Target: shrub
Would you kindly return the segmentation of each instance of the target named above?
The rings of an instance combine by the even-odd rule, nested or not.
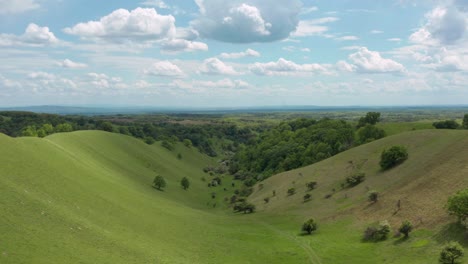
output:
[[[388,235],[390,232],[390,226],[387,220],[380,222],[378,226],[373,225],[369,227],[365,230],[363,239],[367,241],[375,241],[373,242],[381,241],[387,239]]]
[[[265,197],[267,198],[264,198],[264,202],[267,203],[269,203],[270,198],[269,197]]]
[[[174,149],[174,145],[168,141],[167,140],[163,140],[161,143],[161,146],[171,151]]]
[[[317,184],[317,182],[313,181],[314,182],[310,182],[306,183],[306,186],[309,191],[315,189],[315,188]]]
[[[460,125],[454,120],[446,120],[444,121],[434,122],[433,125],[436,129],[455,129],[459,128]]]
[[[440,254],[439,261],[440,263],[445,264],[455,264],[462,263],[458,260],[464,255],[463,249],[458,242],[450,242],[449,244],[444,247]]]
[[[295,188],[289,188],[287,192],[289,196],[294,195],[296,191]]]
[[[144,138],[144,142],[149,145],[151,145],[155,143],[155,141],[153,137],[150,137],[148,136]]]
[[[392,146],[391,148],[382,152],[381,157],[380,165],[383,170],[386,170],[394,167],[404,162],[408,157],[408,153],[405,147],[403,146]]]
[[[305,232],[310,235],[313,231],[317,230],[317,224],[312,218],[303,223],[301,231]]]
[[[235,212],[244,212],[245,214],[248,213],[254,213],[256,209],[255,205],[248,203],[244,201],[241,202],[236,204],[233,208]]]
[[[408,237],[410,232],[412,231],[413,227],[411,223],[412,222],[410,222],[406,220],[407,221],[403,221],[401,227],[400,225],[399,232],[402,232],[400,233],[404,234],[405,238],[407,238]]]
[[[346,182],[349,187],[353,187],[361,183],[365,180],[365,173],[356,173],[346,178]]]
[[[374,202],[374,203],[378,201],[379,192],[375,191],[371,191],[370,193],[369,191],[369,195],[368,197],[369,201]]]
[[[305,194],[303,198],[304,198],[304,202],[309,201],[311,199],[311,195],[309,194]]]
[[[188,189],[190,185],[190,181],[187,179],[189,178],[183,177],[181,181],[181,185],[185,191],[186,190]]]

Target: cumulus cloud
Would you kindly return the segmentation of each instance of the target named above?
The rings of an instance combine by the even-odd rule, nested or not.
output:
[[[351,69],[355,70],[362,73],[402,73],[406,71],[403,65],[393,60],[384,58],[376,51],[369,51],[366,47],[362,47],[355,53],[349,55],[349,59],[353,66],[348,66],[342,63],[341,67],[346,70]]]
[[[148,0],[140,3],[141,5],[148,6],[152,6],[161,9],[170,9],[170,6],[165,3],[164,1],[160,0]]]
[[[206,89],[210,90],[215,89],[245,89],[251,87],[250,84],[242,80],[234,80],[227,78],[221,80],[215,81],[205,81],[195,80],[188,82],[181,80],[177,80],[173,81],[171,85],[178,88],[186,90],[199,91],[205,91]]]
[[[253,73],[257,75],[275,76],[296,75],[302,73],[323,73],[327,74],[328,72],[327,66],[322,65],[318,64],[297,64],[294,62],[290,61],[280,58],[277,62],[259,63],[258,62],[249,66],[249,70]]]
[[[449,50],[445,48],[441,48],[439,52],[433,57],[433,62],[426,65],[426,67],[440,72],[449,72],[464,71],[468,71],[468,54],[466,54],[457,50]]]
[[[11,34],[0,34],[0,46],[43,46],[55,44],[59,42],[55,35],[50,31],[48,27],[41,27],[31,22],[27,27],[24,34],[19,36]]]
[[[308,20],[304,20],[300,21],[297,28],[292,34],[292,36],[297,37],[303,37],[321,35],[328,31],[329,27],[324,24],[326,24],[334,22],[339,20],[338,18],[334,17],[324,17],[324,18]]]
[[[237,59],[247,57],[260,57],[260,53],[259,52],[252,49],[247,49],[247,50],[243,52],[233,53],[221,53],[219,56],[220,58],[225,59]]]
[[[61,66],[59,67],[74,69],[86,68],[87,66],[86,64],[82,63],[74,62],[68,59],[66,59],[63,61],[57,62],[57,65]]]
[[[200,72],[201,73],[211,75],[238,75],[239,73],[231,66],[227,65],[223,62],[217,58],[209,58],[204,61],[201,67]]]
[[[187,40],[183,39],[168,39],[166,40],[165,40],[160,43],[162,52],[165,53],[173,53],[186,52],[203,51],[207,51],[208,49],[208,45],[202,42],[192,41]]]
[[[33,92],[37,92],[41,90],[58,91],[63,91],[67,89],[77,89],[78,85],[72,80],[53,74],[45,72],[40,71],[38,72],[32,72],[28,74],[28,78],[33,81],[26,84],[31,87]]]
[[[144,70],[144,74],[149,75],[155,76],[170,77],[180,77],[184,76],[184,74],[182,70],[176,65],[169,61],[160,61],[152,64],[148,69]]]
[[[352,35],[348,36],[345,36],[336,38],[336,40],[343,41],[354,41],[359,40],[359,37],[355,36],[351,36]]]
[[[21,13],[36,9],[40,7],[39,2],[38,4],[36,0],[0,0],[0,14],[14,14]]]
[[[272,4],[270,2],[261,0],[195,0],[198,6],[200,11],[198,18],[191,22],[192,27],[198,31],[202,37],[218,40],[219,41],[237,43],[268,42],[285,39],[295,30],[298,23],[298,16],[301,10],[301,2],[298,0],[279,0]]]
[[[83,23],[64,29],[65,33],[78,36],[83,39],[95,41],[103,41],[111,43],[129,43],[143,41],[154,41],[168,38],[170,39],[176,36],[175,18],[170,15],[159,15],[156,10],[152,8],[137,8],[131,11],[124,9],[119,9],[106,16],[102,17],[99,21],[91,21]]]
[[[438,6],[428,13],[426,15],[426,24],[415,32],[410,37],[410,41],[414,43],[428,45],[436,45],[440,44],[445,45],[449,45],[455,43],[464,37],[468,26],[468,21],[465,13],[459,10],[461,9],[452,6]]]

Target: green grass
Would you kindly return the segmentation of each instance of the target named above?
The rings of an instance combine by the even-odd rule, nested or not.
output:
[[[250,199],[260,211],[252,215],[235,214],[226,209],[223,199],[232,195],[231,178],[223,177],[223,186],[208,188],[202,168],[217,161],[200,154],[197,150],[179,145],[171,152],[157,144],[149,146],[134,138],[104,132],[90,131],[56,134],[43,139],[35,138],[10,138],[0,134],[0,263],[393,263],[436,263],[440,249],[447,241],[455,240],[467,247],[463,232],[446,213],[443,206],[448,196],[457,190],[468,187],[467,169],[468,159],[468,131],[423,130],[399,134],[361,146],[314,165],[274,176],[265,181],[263,189],[256,188]],[[416,227],[408,240],[393,238],[377,243],[365,243],[360,240],[367,224],[388,219],[395,229],[403,219],[410,219]],[[406,145],[409,151],[409,159],[397,168],[384,172],[379,171],[378,162],[381,150],[395,144]],[[344,178],[357,170],[365,172],[367,177],[365,182],[351,189],[341,189],[340,185]],[[319,223],[319,230],[309,237],[300,235],[300,226],[308,217],[314,217]],[[156,174],[164,176],[169,183],[163,192],[150,187]],[[310,192],[312,200],[304,204],[305,183],[312,180],[318,181],[318,188]],[[374,206],[367,203],[367,187],[381,192],[380,200]],[[190,178],[191,188],[185,192],[178,182],[184,176]],[[394,215],[395,205],[400,198],[403,209]],[[286,190],[295,186],[297,194],[287,197]],[[270,202],[266,205],[262,199],[271,196]],[[271,197],[272,190],[276,190],[277,197]],[[334,194],[330,199],[323,198],[327,194]],[[216,192],[216,199],[211,198],[211,192]],[[179,152],[182,156],[181,161],[176,157]]]
[[[428,121],[422,120],[424,121],[406,122],[386,122],[378,123],[377,126],[385,131],[387,136],[395,135],[400,133],[417,130],[431,129],[435,129],[432,125],[433,121]]]

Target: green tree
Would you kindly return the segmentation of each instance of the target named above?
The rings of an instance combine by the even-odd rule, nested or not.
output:
[[[58,125],[57,125],[55,129],[55,131],[60,133],[61,132],[72,132],[73,130],[73,128],[71,124],[67,123],[63,123]]]
[[[186,190],[189,188],[190,184],[190,182],[187,177],[183,177],[181,181],[181,185],[185,191]]]
[[[439,261],[440,263],[445,264],[455,264],[462,263],[458,260],[464,255],[463,249],[458,242],[450,242],[449,244],[444,247],[440,254]]]
[[[163,176],[158,175],[154,178],[153,183],[153,187],[158,188],[156,189],[161,190],[166,187],[166,181]]]
[[[456,129],[460,127],[460,125],[454,120],[448,120],[444,121],[434,122],[433,125],[436,129]]]
[[[37,137],[38,135],[37,131],[35,126],[28,126],[22,130],[21,135],[25,137]]]
[[[383,170],[386,170],[396,166],[402,163],[406,160],[408,159],[408,154],[407,149],[403,146],[392,146],[391,148],[382,152],[381,157],[380,165]]]
[[[312,219],[310,219],[303,223],[301,231],[305,232],[310,235],[313,231],[317,230],[318,227],[317,224],[314,219],[310,218]]]
[[[465,114],[463,120],[463,128],[468,129],[468,114]]]
[[[113,126],[111,122],[107,121],[103,122],[98,125],[98,129],[101,130],[109,132],[113,132]]]
[[[365,180],[365,173],[356,173],[346,178],[346,183],[349,187],[353,187],[356,186],[361,183]]]
[[[310,200],[311,199],[311,195],[307,193],[308,194],[305,194],[303,198],[304,200],[304,202],[306,202]]]
[[[368,124],[366,124],[366,125],[360,128],[357,133],[358,135],[358,142],[361,144],[367,143],[375,140],[380,139],[386,136],[386,134],[384,130],[379,128],[374,125]]]
[[[446,207],[450,214],[456,215],[461,223],[465,225],[465,227],[468,227],[468,189],[465,189],[458,192],[454,195],[450,197],[449,198]]]
[[[374,125],[378,122],[380,121],[380,119],[381,113],[377,112],[368,112],[365,117],[362,117],[360,118],[357,126],[358,128],[363,127],[367,124]]]
[[[412,231],[413,227],[411,223],[407,220],[403,221],[399,229],[399,233],[400,231],[403,235],[404,233],[405,238],[409,237],[409,233]]]
[[[185,139],[184,138],[183,143],[186,147],[191,148],[193,145],[192,141],[189,139]]]

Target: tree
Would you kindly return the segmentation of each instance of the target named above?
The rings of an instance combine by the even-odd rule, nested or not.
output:
[[[157,175],[153,181],[153,186],[159,190],[161,190],[166,187],[166,181],[163,176]]]
[[[434,122],[433,125],[436,129],[455,129],[459,128],[460,125],[454,120],[446,120],[444,121]]]
[[[463,249],[458,242],[450,242],[449,244],[444,247],[440,254],[439,262],[443,264],[453,264],[462,263],[458,260],[464,255]]]
[[[391,148],[382,152],[381,157],[380,165],[383,170],[386,170],[396,166],[402,163],[406,160],[408,159],[408,153],[405,147],[403,146],[392,146]]]
[[[399,229],[399,232],[403,233],[405,238],[407,238],[409,237],[409,233],[412,231],[413,227],[411,223],[407,220],[406,220],[402,222],[402,224]]]
[[[349,187],[353,187],[361,183],[365,180],[365,173],[356,173],[346,178],[346,183]]]
[[[358,142],[361,144],[367,143],[375,140],[380,139],[386,136],[386,134],[384,130],[379,128],[374,125],[368,124],[366,124],[366,125],[360,128],[357,133],[358,135]]]
[[[69,132],[73,131],[73,128],[71,124],[67,123],[63,123],[58,125],[57,125],[55,129],[56,132]]]
[[[113,132],[113,126],[111,122],[107,121],[103,122],[98,124],[98,129],[101,130],[109,132]]]
[[[303,223],[302,227],[302,231],[303,231],[310,235],[313,231],[317,230],[317,224],[314,219],[310,218],[312,219],[310,219]]]
[[[365,126],[366,124],[375,125],[378,121],[379,123],[380,119],[381,113],[377,112],[368,112],[365,117],[361,117],[359,120],[357,127],[358,128]]]
[[[365,230],[364,235],[364,240],[371,241],[376,241],[374,242],[385,240],[390,232],[390,226],[388,222],[389,221],[383,221],[378,224],[380,225],[375,225],[370,226]]]
[[[317,182],[313,181],[311,182],[306,183],[306,188],[307,186],[308,191],[315,189],[315,188],[317,184]]]
[[[370,201],[374,203],[378,201],[379,192],[375,191],[371,191],[370,193],[369,191],[369,195],[368,197],[369,201]]]
[[[295,188],[289,188],[287,192],[289,194],[287,195],[291,195],[290,196],[295,194],[296,191]]]
[[[189,148],[191,148],[193,145],[192,141],[189,139],[184,139],[183,142],[184,146],[185,146]]]
[[[304,200],[304,202],[306,202],[310,200],[311,199],[311,195],[309,194],[305,194],[303,198]]]
[[[449,198],[446,207],[450,214],[456,215],[461,223],[465,225],[465,227],[468,227],[468,189],[464,189],[464,190],[459,191],[454,195],[450,197]]]
[[[189,188],[190,184],[190,183],[187,177],[183,177],[181,181],[181,185],[185,191],[186,190]]]
[[[468,114],[465,114],[463,120],[463,128],[468,129]]]

